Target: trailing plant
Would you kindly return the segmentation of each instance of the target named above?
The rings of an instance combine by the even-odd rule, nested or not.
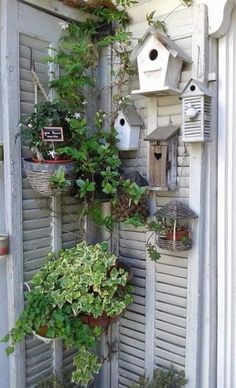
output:
[[[158,368],[154,371],[154,375],[152,379],[150,379],[145,376],[140,377],[140,379],[129,388],[181,388],[185,386],[187,382],[184,371],[177,371],[172,365],[169,370],[165,370],[160,368]]]
[[[90,327],[81,321],[83,314],[95,317],[107,316],[112,318],[119,316],[132,301],[132,287],[128,283],[128,273],[124,268],[117,265],[117,257],[109,252],[106,244],[88,245],[84,241],[75,247],[61,251],[58,255],[48,254],[48,260],[34,276],[31,281],[32,290],[26,294],[26,306],[15,325],[4,338],[4,342],[10,342],[6,350],[7,355],[12,353],[16,344],[22,341],[26,335],[39,331],[41,327],[46,327],[46,338],[61,338],[67,348],[73,347],[78,350],[73,362],[75,367],[72,376],[72,381],[82,384],[87,384],[99,370],[102,362],[95,353],[97,343],[101,335],[102,331],[100,327]]]

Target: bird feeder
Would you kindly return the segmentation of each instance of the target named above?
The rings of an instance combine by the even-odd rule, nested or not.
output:
[[[179,200],[173,200],[156,212],[156,216],[161,226],[161,231],[158,238],[157,244],[159,248],[166,250],[173,251],[183,251],[188,250],[192,248],[192,232],[193,226],[190,225],[190,220],[197,218],[197,214]]]
[[[182,119],[183,141],[188,143],[193,142],[205,142],[210,140],[211,126],[211,100],[212,96],[206,86],[202,82],[192,79],[187,83],[180,97],[182,100]]]
[[[0,162],[2,162],[4,158],[3,149],[3,144],[4,143],[0,142]]]
[[[8,254],[8,235],[4,234],[0,234],[0,256],[4,256]]]
[[[118,141],[117,145],[119,150],[128,151],[137,150],[139,147],[139,142],[140,130],[143,124],[143,122],[133,105],[129,105],[123,108],[123,110],[119,111],[115,120],[114,127],[118,133]]]
[[[183,62],[191,62],[190,59],[179,46],[168,37],[156,29],[152,27],[150,27],[132,53],[130,58],[133,63],[137,60],[138,70],[140,89],[132,92],[133,94],[156,95],[167,95],[178,94],[181,92],[178,88]]]
[[[149,142],[149,164],[148,168],[149,174],[149,186],[161,191],[173,190],[176,189],[177,167],[177,134],[180,126],[170,126],[165,127],[159,127],[147,136],[144,140]]]

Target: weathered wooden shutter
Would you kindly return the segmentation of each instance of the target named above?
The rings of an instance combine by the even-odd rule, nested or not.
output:
[[[134,274],[132,283],[134,284],[134,301],[128,308],[121,319],[119,325],[119,388],[129,387],[132,382],[145,373],[145,268],[146,264],[145,260],[146,256],[146,249],[145,245],[146,237],[146,232],[140,228],[138,230],[128,227],[123,224],[120,224],[119,239],[119,252],[120,260],[123,261],[131,266]]]
[[[23,225],[24,281],[30,281],[34,273],[38,270],[45,260],[48,254],[52,249],[52,237],[51,216],[50,205],[52,200],[41,198],[32,188],[23,174]],[[45,41],[22,34],[20,34],[20,98],[21,114],[27,114],[32,112],[34,101],[34,90],[30,68],[30,61],[31,49],[35,63],[35,67],[40,80],[42,84],[46,84],[48,77],[48,66],[44,59],[48,53],[48,49],[49,43]],[[26,386],[30,388],[42,379],[49,376],[53,373],[53,352],[51,343],[49,345],[30,336],[26,340],[25,346],[26,350],[25,356],[26,358]],[[25,155],[25,150],[23,146],[22,154]]]
[[[175,256],[166,256],[162,255],[162,257],[156,266],[156,293],[155,297],[156,302],[155,309],[155,367],[168,367],[172,364],[178,369],[185,369],[185,347],[186,329],[187,289],[187,258]]]

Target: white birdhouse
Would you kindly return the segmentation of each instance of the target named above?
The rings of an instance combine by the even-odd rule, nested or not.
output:
[[[135,62],[137,59],[140,89],[132,92],[134,94],[153,95],[151,94],[160,95],[177,94],[181,92],[178,88],[181,72],[183,62],[191,62],[190,59],[179,46],[168,37],[153,27],[148,29],[141,41],[136,47],[131,55],[131,62]]]
[[[123,110],[118,112],[114,125],[115,128],[118,133],[118,138],[119,140],[117,144],[119,150],[129,151],[130,150],[136,150],[139,148],[139,144],[140,128],[142,127],[143,123],[134,106],[130,105],[123,108]]]
[[[211,100],[212,96],[206,86],[201,82],[197,80],[191,79],[187,84],[184,89],[180,97],[182,100],[182,120],[183,142],[204,142],[210,140],[211,124]]]

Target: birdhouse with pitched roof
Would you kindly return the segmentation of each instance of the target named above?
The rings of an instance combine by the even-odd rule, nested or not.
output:
[[[183,142],[204,142],[210,140],[211,124],[211,102],[212,96],[207,87],[201,82],[197,80],[191,79],[190,80],[185,87],[180,97],[182,100],[182,120]]]
[[[129,105],[125,107],[124,106],[123,110],[119,111],[115,120],[114,127],[118,134],[118,141],[117,145],[119,150],[127,151],[136,150],[139,148],[139,142],[140,130],[143,124],[143,122],[136,110],[134,105]]]
[[[157,190],[162,191],[172,190],[176,189],[177,169],[177,134],[180,127],[171,125],[166,127],[159,127],[147,136],[144,140],[149,141],[149,164],[148,168],[149,172],[149,186],[153,187]]]
[[[148,29],[144,36],[142,37],[141,41],[136,47],[131,55],[131,63],[137,61],[139,78],[140,89],[132,92],[134,94],[153,95],[151,94],[160,95],[177,94],[181,92],[178,88],[183,62],[191,62],[191,60],[177,44],[168,37],[153,27]]]

